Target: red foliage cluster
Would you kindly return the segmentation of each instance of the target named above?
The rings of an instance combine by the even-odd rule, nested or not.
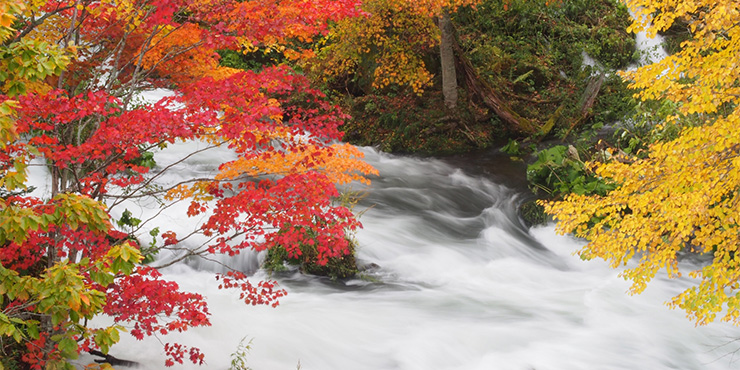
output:
[[[139,183],[144,179],[140,175],[148,172],[149,168],[137,165],[135,161],[145,148],[163,142],[173,142],[177,139],[186,139],[194,137],[193,123],[189,122],[182,112],[168,108],[170,100],[164,100],[141,108],[124,110],[120,100],[101,90],[76,95],[71,97],[64,91],[56,90],[44,95],[31,94],[19,97],[17,128],[18,134],[31,136],[28,144],[36,148],[50,164],[59,169],[66,169],[74,166],[78,168],[75,173],[82,176],[76,179],[79,188],[69,190],[94,197],[105,193],[109,184],[121,187]]]
[[[105,313],[122,322],[130,321],[134,323],[134,327],[130,332],[136,339],[142,339],[146,335],[159,334],[164,335],[171,331],[176,331],[180,332],[192,326],[209,326],[208,311],[204,298],[198,294],[178,291],[179,287],[175,282],[161,280],[161,273],[154,269],[147,267],[139,267],[134,274],[122,277],[108,287],[107,295],[108,299],[105,309]],[[164,316],[168,321],[161,321]]]
[[[170,367],[175,365],[176,362],[182,364],[183,360],[186,355],[188,356],[189,360],[195,364],[201,365],[205,363],[204,358],[204,354],[202,354],[198,348],[191,347],[187,347],[180,344],[174,343],[166,343],[164,347],[166,355],[170,357],[165,362],[165,366]]]
[[[27,162],[35,158],[45,161],[51,170],[52,194],[73,194],[100,201],[114,199],[112,193],[140,197],[152,167],[144,162],[144,153],[175,141],[195,139],[225,143],[239,155],[239,160],[223,164],[219,169],[230,174],[201,183],[193,180],[191,189],[170,189],[166,197],[189,199],[188,216],[208,214],[195,232],[213,238],[204,251],[234,255],[245,249],[263,250],[280,244],[296,255],[299,245],[316,245],[320,263],[348,252],[345,233],[360,226],[349,209],[331,204],[338,191],[324,167],[334,152],[330,144],[343,136],[337,128],[346,117],[303,77],[285,66],[266,68],[260,71],[224,71],[217,66],[216,48],[239,48],[307,40],[324,31],[328,22],[358,14],[358,0],[267,0],[263,1],[213,0],[82,1],[73,6],[66,0],[48,0],[38,10],[46,22],[55,22],[45,32],[59,32],[53,39],[76,40],[78,57],[67,68],[64,74],[44,81],[51,86],[17,97],[15,129],[22,139],[0,145],[0,170],[7,172],[22,158]],[[131,236],[114,229],[108,218],[95,216],[95,228],[87,205],[13,195],[1,200],[0,211],[21,208],[28,219],[9,226],[24,233],[18,239],[3,234],[0,255],[2,266],[28,275],[28,269],[67,258],[89,258],[91,265],[79,273],[87,278],[86,286],[106,294],[103,312],[119,322],[133,324],[132,334],[136,339],[209,324],[207,304],[201,295],[179,291],[177,284],[164,280],[156,269],[143,266],[123,272],[107,285],[90,277],[98,272],[95,263]],[[286,292],[271,282],[250,283],[242,273],[231,272],[221,276],[221,287],[237,289],[245,303],[275,305]],[[174,94],[153,104],[131,104],[132,96],[146,87],[173,87]],[[165,345],[168,366],[187,358],[194,363],[203,363],[203,353],[177,344]],[[160,248],[187,249],[173,231],[163,230]],[[39,23],[29,22],[18,34],[32,38]],[[29,352],[28,365],[43,366],[43,357]],[[264,167],[255,169],[238,161],[265,163]],[[356,170],[350,165],[336,165],[339,172]],[[87,338],[78,349],[88,348],[91,342]]]
[[[30,370],[40,370],[44,369],[46,363],[52,360],[58,360],[62,357],[57,353],[52,353],[51,357],[43,351],[49,339],[49,333],[40,333],[40,338],[27,342],[26,344],[27,352],[21,357]]]
[[[277,288],[277,283],[270,281],[261,281],[255,286],[247,280],[247,276],[242,273],[235,271],[231,271],[216,277],[221,280],[220,289],[233,288],[241,289],[240,299],[244,300],[245,303],[253,305],[270,305],[276,308],[279,304],[278,299],[286,294],[285,290]]]

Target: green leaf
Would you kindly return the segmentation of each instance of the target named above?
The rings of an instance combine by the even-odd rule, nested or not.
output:
[[[62,311],[60,310],[55,310],[52,314],[52,324],[56,326],[65,320],[67,315]]]
[[[18,330],[17,329],[13,331],[12,334],[13,339],[18,343],[20,343],[22,340],[22,333]]]
[[[28,323],[27,327],[27,331],[30,338],[35,340],[39,339],[40,335],[39,334],[38,325],[37,325],[33,323]]]
[[[77,350],[78,346],[76,341],[68,337],[64,337],[58,342],[58,347],[63,357],[75,359],[78,355]]]

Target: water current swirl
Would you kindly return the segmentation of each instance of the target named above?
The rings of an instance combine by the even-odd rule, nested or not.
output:
[[[219,291],[208,264],[182,264],[166,269],[166,277],[176,280],[185,289],[199,292],[209,297],[213,326],[163,338],[199,347],[207,354],[207,369],[227,369],[241,338],[253,339],[247,361],[254,370],[300,369],[309,370],[465,370],[686,369],[729,369],[737,366],[737,329],[721,323],[697,328],[678,311],[669,310],[663,303],[690,284],[688,280],[669,280],[659,275],[643,295],[627,296],[628,284],[602,261],[585,262],[572,255],[584,242],[565,236],[556,236],[553,225],[526,229],[517,215],[517,207],[529,194],[523,184],[523,166],[495,153],[439,160],[387,155],[365,148],[368,161],[381,171],[356,209],[365,211],[361,218],[365,228],[358,233],[360,261],[379,266],[365,272],[362,278],[339,282],[293,273],[278,276],[279,282],[289,293],[278,308],[244,306],[232,291]],[[138,342],[127,336],[114,350],[117,357],[140,361],[146,369],[161,369],[164,361],[161,344],[154,338]],[[228,262],[246,270],[255,269],[261,256],[252,255]],[[210,161],[206,156],[180,170],[196,171]],[[174,213],[169,220],[174,224],[188,224],[187,217]],[[256,271],[255,279],[265,278],[264,272]]]

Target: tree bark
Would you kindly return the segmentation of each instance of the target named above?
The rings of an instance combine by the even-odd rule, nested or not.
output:
[[[455,68],[454,43],[455,43],[454,32],[451,23],[449,12],[445,9],[442,13],[439,19],[439,26],[441,34],[440,41],[440,52],[442,79],[442,90],[444,98],[444,104],[449,109],[455,109],[458,101],[456,66]]]
[[[604,75],[600,72],[599,74],[590,78],[586,88],[579,102],[580,111],[583,118],[587,117],[590,113],[591,108],[592,108],[599,93],[601,87],[605,79]]]
[[[580,117],[572,123],[565,135],[566,137],[579,125],[589,119],[592,114],[591,110],[600,91],[600,89],[606,77],[601,72],[600,74],[591,77],[580,99],[579,104]]]

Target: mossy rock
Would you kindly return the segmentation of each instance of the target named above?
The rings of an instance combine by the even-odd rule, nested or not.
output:
[[[281,246],[276,246],[268,250],[267,255],[262,265],[269,273],[287,271],[291,265],[297,267],[302,273],[319,276],[325,276],[334,280],[351,278],[357,275],[359,271],[355,255],[355,243],[350,240],[349,253],[342,256],[329,258],[326,264],[322,265],[317,262],[317,253],[314,248],[303,246],[301,249],[303,254],[300,256],[289,256],[287,250]]]
[[[315,262],[303,263],[301,267],[302,272],[313,275],[322,276],[327,276],[333,279],[341,279],[352,278],[358,273],[358,269],[354,252],[340,257],[330,258],[328,262],[324,265],[321,265]]]

